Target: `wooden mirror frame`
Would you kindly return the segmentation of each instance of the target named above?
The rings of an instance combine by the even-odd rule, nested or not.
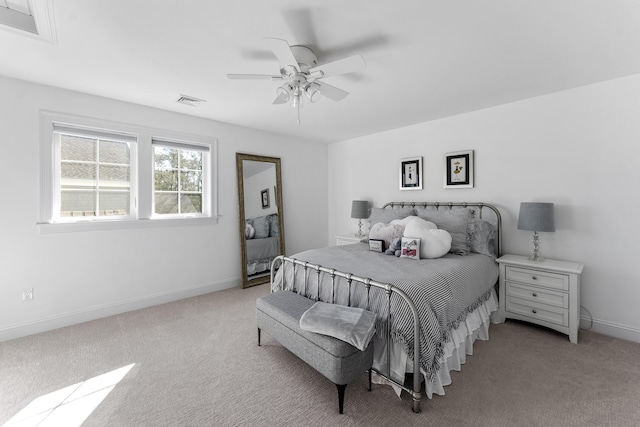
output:
[[[269,282],[270,280],[270,273],[253,278],[248,278],[247,263],[248,259],[247,254],[245,230],[245,220],[244,179],[244,168],[243,161],[267,162],[275,164],[276,180],[276,192],[275,196],[278,216],[279,236],[279,253],[285,255],[285,244],[282,195],[281,167],[280,158],[255,155],[243,153],[236,153],[236,165],[238,189],[239,215],[239,233],[241,252],[242,272],[243,288],[249,287]]]

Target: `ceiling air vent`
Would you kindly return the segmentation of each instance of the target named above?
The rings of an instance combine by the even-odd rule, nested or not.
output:
[[[181,94],[177,100],[176,102],[178,103],[195,107],[206,101],[206,100],[201,99],[186,95]]]

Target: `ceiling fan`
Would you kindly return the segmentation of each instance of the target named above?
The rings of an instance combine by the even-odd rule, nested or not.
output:
[[[318,66],[316,54],[308,47],[301,45],[290,46],[286,40],[274,38],[266,38],[269,47],[275,55],[280,65],[280,75],[248,74],[226,74],[231,79],[257,79],[282,80],[284,83],[276,89],[276,97],[272,104],[283,104],[291,101],[293,107],[297,109],[297,121],[300,125],[300,109],[304,95],[311,103],[316,102],[323,96],[335,101],[340,101],[350,93],[321,81],[325,77],[363,71],[366,67],[364,60],[359,54]]]

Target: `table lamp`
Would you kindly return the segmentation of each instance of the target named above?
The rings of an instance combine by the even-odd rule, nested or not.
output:
[[[352,200],[351,218],[358,219],[358,223],[359,229],[356,235],[358,237],[363,237],[365,233],[362,233],[362,219],[369,218],[369,210],[368,201],[360,200]]]
[[[533,242],[533,253],[528,259],[539,262],[543,262],[545,258],[540,256],[539,251],[539,237],[538,232],[555,232],[554,215],[554,204],[541,202],[521,202],[517,228],[521,230],[534,231]]]

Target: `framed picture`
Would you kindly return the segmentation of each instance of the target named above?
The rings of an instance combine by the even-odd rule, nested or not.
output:
[[[269,190],[268,188],[261,191],[261,198],[262,208],[264,209],[269,208],[270,204]]]
[[[372,251],[379,252],[383,252],[384,248],[384,241],[382,240],[373,239],[369,239],[369,250]]]
[[[444,188],[474,188],[474,154],[473,150],[465,150],[467,151],[462,151],[446,153],[444,159],[445,163],[444,168]]]
[[[401,159],[400,166],[400,190],[422,190],[423,183],[422,170],[422,157],[415,157],[413,158],[409,158]]]

